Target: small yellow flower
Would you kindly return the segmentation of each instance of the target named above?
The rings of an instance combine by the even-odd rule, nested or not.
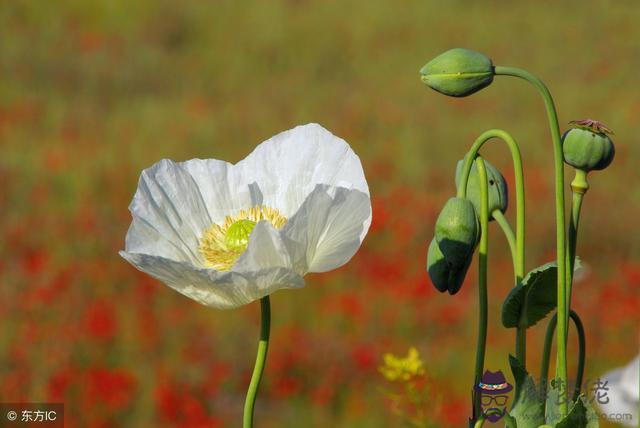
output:
[[[380,366],[379,370],[385,378],[391,381],[397,381],[397,380],[406,382],[415,377],[424,375],[425,371],[423,362],[420,358],[417,350],[415,347],[411,347],[408,352],[408,354],[406,358],[398,357],[389,353],[384,354],[383,358],[384,362],[384,366]]]

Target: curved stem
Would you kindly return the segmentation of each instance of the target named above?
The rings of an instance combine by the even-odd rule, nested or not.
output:
[[[513,265],[515,266],[517,262],[517,257],[516,248],[517,242],[513,231],[507,220],[504,215],[500,210],[497,209],[492,212],[492,216],[496,221],[501,228],[507,240],[510,250],[512,257]]]
[[[510,150],[514,166],[516,193],[516,251],[514,269],[517,284],[523,279],[525,268],[525,209],[524,176],[520,150],[515,140],[511,135],[504,131],[499,129],[493,129],[485,132],[476,139],[465,159],[461,176],[460,185],[457,190],[458,197],[466,197],[466,185],[474,159],[485,142],[497,137],[506,143]],[[516,332],[516,356],[521,365],[526,368],[526,326],[518,326]]]
[[[563,155],[558,120],[554,102],[548,89],[540,79],[525,70],[509,67],[496,66],[494,70],[496,75],[505,75],[517,77],[525,80],[532,84],[543,98],[549,124],[554,150],[555,185],[556,207],[556,232],[557,274],[558,312],[562,317],[557,329],[557,358],[556,375],[566,386],[567,376],[566,334],[568,321],[566,280],[565,231],[564,192],[564,174]],[[568,404],[563,391],[559,398],[561,418],[568,414]]]
[[[573,396],[574,402],[580,394],[585,365],[586,351],[586,341],[583,323],[578,315],[575,311],[570,310],[570,317],[574,322],[578,336],[579,356],[575,382],[576,383]],[[557,312],[551,319],[547,327],[543,351],[540,373],[541,390],[545,392],[548,381],[548,377],[550,358],[550,353],[557,322]]]
[[[488,207],[488,182],[486,169],[484,161],[479,155],[476,159],[476,163],[479,175],[480,191],[480,203],[481,207],[480,212],[480,217],[481,235],[479,247],[479,271],[478,286],[479,311],[478,334],[476,352],[476,357],[474,387],[481,382],[484,368],[484,362],[486,346],[488,315],[488,306],[487,285],[488,231],[489,216]],[[474,396],[474,415],[481,415],[481,395],[476,393]]]
[[[267,354],[270,331],[270,303],[269,296],[265,296],[260,300],[261,308],[261,324],[260,337],[255,364],[247,394],[244,407],[243,422],[243,428],[253,428],[253,417],[255,400],[263,372]]]

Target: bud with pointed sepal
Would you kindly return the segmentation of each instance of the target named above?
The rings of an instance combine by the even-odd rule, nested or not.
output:
[[[480,53],[471,50],[460,48],[456,48],[445,52],[427,63],[420,71],[422,81],[433,89],[445,95],[457,97],[464,97],[473,94],[492,83],[494,75],[494,68],[491,59]]]

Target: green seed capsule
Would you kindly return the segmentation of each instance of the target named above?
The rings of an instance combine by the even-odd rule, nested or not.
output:
[[[472,203],[467,199],[455,197],[449,199],[443,208],[436,222],[435,229],[435,239],[448,264],[454,269],[458,270],[464,266],[472,255],[479,240],[480,229],[475,210]]]
[[[445,52],[427,63],[420,71],[422,81],[433,89],[448,96],[463,97],[470,95],[491,84],[494,76],[494,68],[491,59],[480,53],[468,49],[456,48]]]
[[[504,178],[497,168],[485,160],[488,184],[488,209],[490,215],[496,209],[505,214],[508,206],[508,188]],[[467,188],[466,197],[472,202],[477,213],[480,213],[481,197],[479,176],[475,160],[472,165],[469,177],[467,183]],[[464,159],[458,162],[456,170],[455,183],[458,188],[464,163]]]
[[[562,142],[564,158],[565,162],[577,169],[587,172],[595,170],[601,170],[609,166],[613,159],[615,154],[615,149],[612,141],[608,135],[611,131],[599,122],[591,120],[570,122],[578,126],[565,132],[562,137]]]

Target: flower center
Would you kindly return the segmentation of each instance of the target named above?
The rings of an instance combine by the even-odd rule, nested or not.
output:
[[[247,246],[251,232],[257,223],[247,219],[242,219],[234,222],[227,230],[225,236],[225,243],[228,248],[233,251],[243,251]]]
[[[257,222],[264,220],[268,221],[277,229],[282,228],[288,220],[276,209],[261,205],[245,210],[241,210],[235,215],[226,216],[222,224],[214,224],[203,232],[199,245],[199,250],[205,260],[205,266],[218,270],[229,270],[248,246],[250,235]]]

